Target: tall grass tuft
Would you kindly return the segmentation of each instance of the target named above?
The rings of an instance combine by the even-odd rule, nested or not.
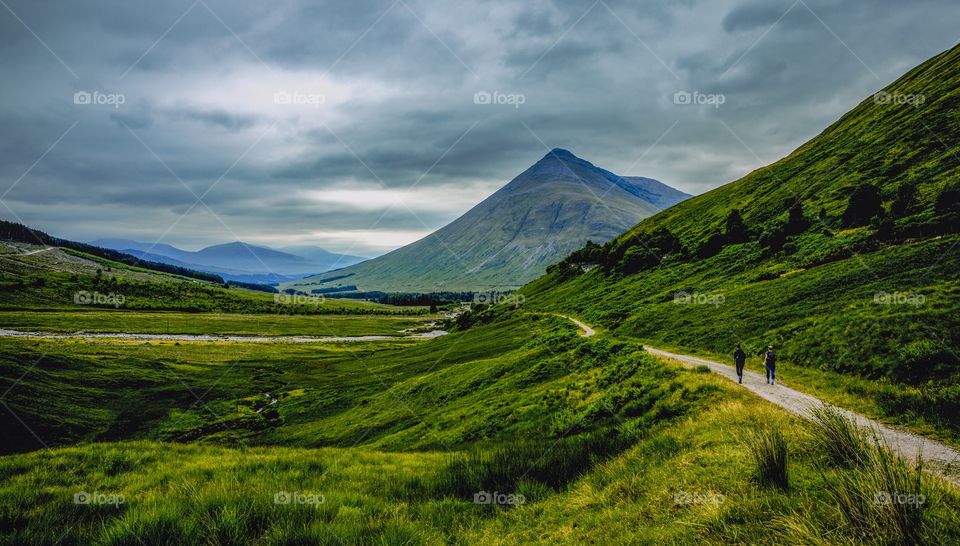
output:
[[[785,489],[789,488],[788,469],[788,448],[786,440],[781,431],[775,428],[765,428],[747,435],[747,443],[755,464],[755,479],[762,485]]]
[[[819,438],[818,445],[830,459],[846,468],[828,481],[827,493],[830,504],[837,507],[850,534],[860,540],[879,540],[885,544],[925,544],[926,529],[933,492],[923,478],[922,457],[918,455],[915,464],[911,464],[896,454],[889,445],[878,437],[871,439],[867,432],[850,419],[835,410],[822,409],[814,415],[813,430]]]
[[[812,425],[811,431],[813,435],[815,447],[834,465],[845,468],[864,468],[870,461],[874,447],[874,442],[866,430],[859,426],[851,419],[847,417],[834,407],[824,404],[811,409]]]

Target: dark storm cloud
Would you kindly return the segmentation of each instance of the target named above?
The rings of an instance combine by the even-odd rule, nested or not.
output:
[[[152,240],[176,222],[165,242],[196,246],[238,237],[278,245],[308,242],[363,253],[444,225],[537,160],[551,147],[564,147],[612,171],[654,177],[694,194],[713,188],[787,153],[864,98],[915,65],[954,44],[960,14],[949,0],[915,2],[814,0],[556,1],[451,3],[434,0],[240,3],[230,0],[41,2],[6,0],[19,19],[0,8],[0,193],[19,218],[60,235],[81,239],[131,235]],[[723,93],[721,108],[674,105],[675,92]],[[477,92],[523,95],[522,106],[474,104]],[[102,98],[104,104],[74,104],[76,92]]]

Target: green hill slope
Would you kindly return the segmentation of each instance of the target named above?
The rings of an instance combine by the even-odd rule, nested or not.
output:
[[[586,246],[523,290],[533,308],[568,312],[622,334],[660,344],[726,354],[739,342],[754,356],[769,343],[777,346],[782,360],[814,370],[839,372],[831,395],[837,400],[862,399],[866,410],[954,437],[960,432],[960,235],[960,190],[960,47],[955,47],[907,73],[876,96],[867,99],[829,128],[785,158],[718,189],[683,202],[644,221],[605,246]],[[798,369],[792,379],[808,378],[811,389],[820,377]],[[853,376],[874,380],[857,383]]]

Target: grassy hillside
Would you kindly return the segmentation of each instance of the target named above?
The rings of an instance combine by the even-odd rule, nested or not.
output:
[[[0,309],[15,310],[69,309],[75,311],[121,308],[125,310],[241,313],[318,315],[325,314],[423,314],[424,308],[391,306],[356,300],[329,298],[299,294],[274,294],[146,269],[69,249],[54,248],[0,240]]]
[[[931,219],[934,200],[945,187],[956,188],[960,178],[960,47],[956,46],[915,68],[873,96],[869,97],[817,136],[783,159],[753,172],[737,181],[682,202],[640,223],[617,240],[617,245],[632,245],[639,235],[660,228],[668,229],[692,249],[723,229],[729,210],[740,209],[747,225],[755,228],[768,227],[787,218],[787,205],[800,201],[810,218],[816,219],[822,209],[827,213],[827,221],[815,224],[814,229],[836,226],[846,207],[851,193],[860,184],[869,183],[878,187],[885,205],[890,208],[901,185],[916,186],[917,202],[910,215],[896,220],[901,224],[916,223]],[[897,103],[896,96],[907,100],[912,96],[924,97],[919,105]]]
[[[270,353],[194,344],[4,344],[4,355],[48,354],[10,392],[9,404],[51,445],[76,445],[0,457],[0,544],[260,543],[264,544],[617,543],[626,539],[655,543],[847,543],[881,532],[894,543],[944,543],[958,540],[958,496],[929,477],[909,486],[925,503],[904,513],[914,519],[899,525],[870,501],[877,492],[866,482],[854,489],[849,481],[874,479],[876,470],[829,462],[830,448],[808,441],[813,431],[785,413],[701,370],[679,368],[641,353],[637,345],[605,337],[582,338],[568,321],[516,312],[487,319],[467,331],[410,347],[274,347]],[[753,460],[750,436],[783,438],[788,455],[786,487],[767,482]],[[846,491],[865,504],[864,520],[850,520],[835,499]],[[498,492],[515,504],[475,504],[474,494]],[[914,476],[907,463],[892,461],[885,467],[897,476]],[[9,363],[0,368],[7,382],[23,371]],[[46,405],[29,404],[40,391],[46,393]],[[208,401],[198,405],[192,392]]]
[[[725,186],[686,201],[644,221],[608,245],[585,247],[523,290],[532,308],[573,313],[615,332],[657,344],[728,355],[741,342],[758,365],[758,354],[768,343],[777,346],[782,361],[814,370],[837,372],[838,384],[826,389],[837,399],[862,398],[864,407],[899,422],[908,422],[956,440],[960,437],[960,277],[960,155],[960,47],[956,47],[919,66],[886,88],[879,97],[866,100],[828,129],[784,159]],[[890,104],[884,97],[923,96],[922,104]],[[791,376],[815,391],[816,373]],[[871,379],[866,383],[842,377]]]
[[[668,386],[671,375],[640,357],[637,346],[608,342],[586,342],[561,318],[518,315],[453,336],[425,342],[303,345],[35,340],[1,340],[3,390],[14,386],[5,402],[49,444],[110,438],[199,439],[209,436],[218,440],[305,446],[352,445],[363,432],[363,443],[393,449],[412,449],[465,444],[498,436],[557,437],[574,426],[591,431],[600,425],[590,417],[611,400],[594,400],[603,389],[617,391],[616,405],[631,403],[635,417],[651,410],[674,416],[688,406],[691,393],[675,392]],[[11,421],[9,431],[35,449],[36,440]],[[629,400],[645,393],[648,401],[638,406]],[[653,409],[660,397],[670,410]],[[634,380],[615,384],[614,378],[629,378],[642,371]],[[206,393],[207,404],[198,404],[195,395]],[[17,442],[10,441],[5,449],[16,450]],[[43,406],[34,402],[45,391]],[[22,362],[35,363],[24,371]]]

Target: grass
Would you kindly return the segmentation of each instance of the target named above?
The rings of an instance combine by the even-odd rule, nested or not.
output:
[[[785,489],[789,489],[788,454],[788,448],[786,439],[780,430],[772,428],[766,428],[748,434],[746,442],[749,449],[755,466],[754,477],[761,485]]]
[[[86,309],[80,310],[13,311],[0,311],[0,328],[30,331],[55,332],[110,332],[133,333],[283,336],[321,336],[402,335],[399,331],[420,326],[434,317],[430,315],[420,316],[376,315],[294,315],[215,313],[150,312],[114,310]]]
[[[777,370],[777,380],[779,384],[814,395],[825,402],[860,414],[887,425],[904,428],[955,447],[960,447],[960,435],[953,427],[939,419],[930,419],[924,415],[929,411],[914,411],[914,407],[922,405],[924,396],[921,389],[936,390],[936,384],[917,387],[901,384],[883,379],[871,379],[826,369],[798,364],[778,357]],[[651,339],[636,339],[640,343],[677,353],[692,355],[732,364],[732,355],[690,346],[680,346]],[[883,401],[900,399],[904,397],[914,398],[908,406],[889,411]],[[763,373],[762,358],[752,355],[748,357],[746,369]]]
[[[725,362],[738,343],[748,351],[748,368],[760,366],[758,353],[770,342],[778,347],[778,372],[786,381],[838,405],[956,443],[960,442],[960,393],[956,347],[960,346],[958,314],[953,311],[960,305],[960,287],[955,278],[955,265],[960,259],[959,237],[954,236],[891,247],[858,257],[805,268],[773,280],[757,281],[749,263],[741,263],[736,252],[723,253],[705,261],[671,266],[627,277],[608,276],[597,270],[559,283],[548,277],[525,288],[528,308],[569,314],[624,337],[634,338],[657,347],[714,356]],[[874,295],[882,291],[926,293],[923,306],[875,304]],[[676,304],[673,294],[681,292],[723,295],[722,303],[714,304]],[[899,371],[912,362],[922,371],[923,380],[901,381]],[[917,268],[924,272],[923,287],[916,286]],[[909,355],[922,347],[923,357]]]
[[[233,345],[73,343],[68,346],[7,340],[0,353],[15,355],[52,351],[53,363],[41,364],[10,391],[11,406],[23,395],[20,409],[37,410],[31,389],[45,389],[50,419],[61,423],[72,404],[77,426],[90,427],[98,412],[114,408],[121,415],[153,415],[109,441],[69,440],[70,446],[0,457],[0,527],[7,530],[0,543],[76,543],[111,544],[176,542],[285,544],[292,543],[611,543],[628,536],[645,543],[788,542],[792,527],[805,526],[850,542],[858,537],[823,492],[857,470],[823,465],[827,451],[807,441],[811,426],[713,375],[679,367],[644,355],[635,345],[606,337],[582,338],[567,320],[514,313],[465,332],[402,347],[362,346],[252,348]],[[752,480],[755,463],[743,445],[743,430],[756,434],[778,429],[789,448],[790,489],[761,487]],[[957,541],[956,492],[932,493],[925,514],[926,536]],[[278,396],[277,413],[264,418],[271,426],[252,426],[256,396],[266,390]],[[474,495],[495,492],[514,504],[474,504]],[[102,501],[123,497],[124,504],[73,504],[80,491]],[[191,409],[190,389],[200,393],[212,387],[206,408]],[[161,441],[158,435],[190,432],[201,431],[186,444]],[[209,412],[236,414],[218,429],[203,421]],[[285,492],[294,502],[276,505],[274,497]],[[0,367],[4,378],[24,368]],[[100,417],[106,425],[124,420]]]
[[[862,428],[834,408],[823,406],[813,411],[811,429],[819,451],[831,467],[845,469],[828,482],[826,503],[834,507],[842,522],[844,530],[856,541],[866,541],[884,544],[939,544],[944,540],[934,514],[934,505],[952,493],[944,490],[944,483],[923,474],[922,458],[911,463],[896,455],[891,447],[877,435]],[[800,525],[791,531],[797,540],[813,538],[817,533],[808,526]]]
[[[862,468],[867,466],[870,460],[873,442],[865,430],[843,414],[827,405],[816,406],[811,410],[813,425],[812,429],[814,441],[832,464],[849,468]]]
[[[0,309],[15,310],[75,310],[82,306],[77,303],[95,294],[103,301],[81,307],[107,309],[119,307],[127,310],[271,314],[330,315],[365,314],[424,315],[429,310],[425,307],[399,307],[352,299],[319,298],[300,295],[272,294],[233,287],[130,266],[73,250],[55,249],[27,256],[21,252],[41,250],[45,247],[0,241]]]

